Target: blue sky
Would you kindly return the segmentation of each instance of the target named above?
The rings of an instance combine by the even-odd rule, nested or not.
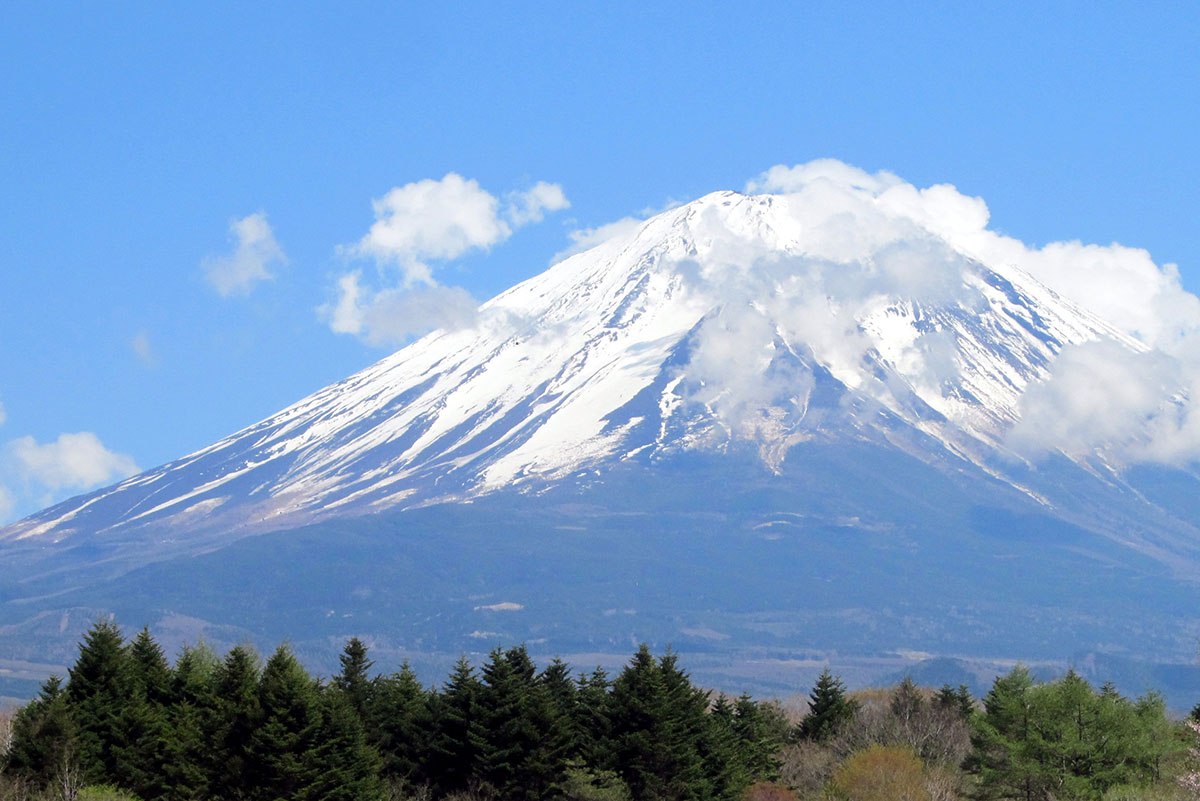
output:
[[[341,279],[356,272],[369,292],[397,291],[426,267],[438,287],[482,300],[543,269],[577,232],[745,182],[772,166],[832,156],[871,171],[887,169],[920,187],[945,182],[987,201],[993,228],[1032,244],[1071,239],[1145,247],[1159,264],[1177,263],[1186,289],[1200,290],[1197,224],[1200,12],[1193,3],[1051,3],[1014,11],[1015,3],[322,4],[6,4],[0,8],[0,236],[0,521],[210,443],[389,353],[396,345],[332,329]],[[449,249],[388,227],[407,206],[383,207],[384,233],[402,237],[383,261],[367,237],[390,190],[461,175],[467,196],[494,200],[493,229]],[[528,206],[539,181],[563,193]],[[418,294],[403,309],[423,320]],[[240,257],[233,222],[243,222]]]

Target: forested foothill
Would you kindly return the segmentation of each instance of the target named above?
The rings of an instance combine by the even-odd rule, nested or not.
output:
[[[1198,724],[1169,720],[1161,697],[1152,692],[1132,701],[1107,684],[1096,689],[1073,671],[1053,682],[1038,683],[1020,666],[996,680],[986,697],[974,700],[966,687],[920,688],[909,679],[892,688],[851,692],[826,669],[800,709],[748,697],[731,698],[696,687],[671,650],[657,657],[644,645],[615,676],[599,668],[578,674],[560,659],[538,668],[523,646],[493,650],[479,667],[462,658],[439,688],[424,687],[407,664],[392,673],[377,672],[362,641],[350,639],[340,657],[341,671],[328,679],[311,676],[285,644],[264,661],[246,644],[220,656],[204,645],[184,648],[172,665],[146,629],[127,642],[115,624],[100,620],[86,633],[67,678],[50,677],[35,700],[0,719],[0,801],[200,801],[204,799],[372,801],[494,801],[548,799],[591,801],[949,801],[953,799],[1091,800],[1200,799]]]

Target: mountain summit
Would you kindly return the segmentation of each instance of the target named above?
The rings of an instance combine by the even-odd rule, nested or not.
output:
[[[962,459],[981,467],[1018,458],[1007,445],[1026,387],[1044,378],[1063,347],[1099,341],[1137,352],[1142,345],[1047,289],[1015,265],[986,265],[927,228],[882,207],[877,197],[846,187],[843,208],[815,208],[804,195],[715,193],[647,220],[633,233],[570,257],[482,305],[473,328],[433,332],[373,366],[211,446],[101,491],[62,503],[4,530],[4,538],[61,538],[146,528],[184,532],[277,530],[325,518],[474,498],[501,488],[537,486],[613,462],[653,460],[678,451],[752,445],[772,470],[810,438],[879,438],[933,461]]]
[[[1105,266],[1139,252],[1060,244],[1034,252],[987,230],[986,207],[946,186],[919,190],[886,174],[871,176],[835,162],[815,162],[787,175],[787,191],[717,192],[660,214],[593,248],[576,254],[481,305],[470,327],[435,331],[366,369],[200,451],[0,529],[13,570],[0,587],[9,636],[58,637],[89,615],[113,611],[240,632],[292,636],[293,613],[328,616],[329,634],[374,631],[404,654],[454,653],[480,638],[527,640],[560,651],[624,648],[630,637],[715,647],[737,662],[754,647],[794,661],[793,648],[1053,657],[1100,642],[1170,660],[1191,649],[1191,627],[1176,616],[1200,574],[1199,481],[1186,465],[1190,396],[1178,359],[1157,346],[1171,339],[1168,315],[1110,320],[1096,286],[1080,285],[1074,259]],[[222,577],[235,573],[256,593],[242,599]]]

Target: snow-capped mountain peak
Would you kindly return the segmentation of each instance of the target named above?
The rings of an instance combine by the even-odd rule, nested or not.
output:
[[[77,531],[117,532],[143,526],[170,532],[273,529],[331,516],[469,498],[501,488],[554,481],[616,460],[649,460],[680,451],[751,445],[773,469],[811,437],[889,437],[900,426],[930,437],[956,457],[982,464],[1004,449],[1006,435],[1018,418],[1020,399],[1065,346],[1103,340],[1137,352],[1142,345],[1045,288],[1015,265],[983,263],[951,235],[889,206],[875,194],[848,187],[816,204],[808,196],[716,192],[647,220],[633,233],[572,256],[482,305],[473,328],[435,331],[374,365],[202,450],[98,492],[66,502],[2,530],[5,538],[64,538]]]

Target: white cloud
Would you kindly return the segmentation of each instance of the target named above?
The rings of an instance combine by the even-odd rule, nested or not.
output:
[[[144,366],[151,367],[156,366],[157,362],[157,358],[151,344],[148,333],[144,330],[136,333],[130,342],[130,346],[135,355]]]
[[[1086,456],[1101,449],[1143,461],[1179,463],[1194,455],[1200,439],[1200,417],[1194,404],[1186,401],[1186,392],[1200,387],[1183,385],[1186,372],[1176,360],[1160,351],[1135,352],[1113,341],[1099,341],[1065,348],[1051,367],[1050,377],[1029,387],[1021,399],[1021,419],[1012,430],[1008,440],[1019,450],[1037,456],[1052,447],[1072,456]]]
[[[499,199],[479,186],[477,181],[449,172],[440,180],[426,179],[394,188],[373,203],[375,221],[367,233],[352,250],[353,254],[374,258],[378,263],[399,265],[406,284],[433,283],[433,271],[427,262],[455,259],[473,250],[487,249],[508,239],[516,228],[543,220],[546,212],[568,208],[569,204],[560,185],[539,182],[528,191],[511,193],[508,206],[502,209]]]
[[[499,200],[476,183],[453,172],[440,180],[426,179],[395,188],[372,203],[376,220],[354,250],[357,255],[373,257],[380,262],[398,264],[403,271],[407,283],[432,283],[432,272],[425,261],[454,259],[474,249],[486,249],[511,237],[512,227],[501,217]]]
[[[546,212],[558,211],[571,207],[560,185],[539,181],[528,191],[510,193],[506,216],[516,226],[543,221]]]
[[[753,289],[768,307],[780,295],[806,294],[810,302],[792,302],[783,324],[811,344],[822,364],[850,367],[870,344],[857,328],[872,294],[973,302],[957,277],[955,259],[966,257],[998,268],[1017,267],[1068,300],[1145,345],[1144,354],[1113,340],[1064,349],[1044,380],[1031,384],[1019,401],[1021,420],[1009,435],[1010,444],[1027,453],[1061,450],[1073,456],[1101,451],[1119,461],[1161,461],[1176,464],[1200,459],[1200,299],[1183,289],[1175,265],[1157,265],[1146,251],[1115,244],[1104,246],[1071,241],[1034,247],[990,229],[987,203],[945,184],[920,189],[887,172],[872,173],[826,158],[798,166],[775,166],[747,184],[747,191],[784,193],[807,228],[800,259],[782,261],[778,270],[791,273]],[[896,358],[911,365],[911,379],[944,379],[953,366],[952,343],[920,339]]]
[[[30,435],[10,442],[7,447],[9,461],[19,476],[29,482],[38,484],[52,491],[67,489],[88,489],[130,476],[139,470],[131,457],[108,450],[93,432],[64,433],[54,442],[39,444]]]
[[[357,271],[343,275],[338,282],[336,303],[322,307],[333,331],[360,336],[368,345],[379,346],[401,344],[410,338],[438,328],[452,330],[474,325],[478,305],[466,290],[459,287],[429,286],[412,289],[387,289],[376,291],[361,286],[361,273]]]
[[[271,228],[264,213],[258,212],[230,222],[230,231],[235,242],[234,251],[229,255],[208,257],[202,263],[206,278],[221,296],[246,295],[260,282],[274,278],[271,267],[286,263],[286,256],[275,239]]]
[[[552,263],[556,263],[576,254],[618,238],[626,238],[632,236],[643,225],[644,220],[629,216],[597,227],[572,230],[567,234],[572,243],[565,249],[555,254],[552,258]]]
[[[317,310],[334,332],[356,335],[369,345],[395,345],[436,328],[453,329],[474,325],[478,304],[464,288],[442,286],[434,276],[439,263],[454,259],[476,250],[486,250],[507,240],[517,228],[544,220],[546,213],[568,208],[569,203],[560,185],[540,181],[528,190],[509,193],[505,204],[475,181],[450,172],[440,180],[426,179],[394,188],[373,203],[375,221],[358,244],[342,249],[351,256],[372,258],[379,269],[379,284],[368,281],[361,270],[348,271],[336,279],[335,300]]]
[[[796,193],[822,184],[877,193],[903,182],[894,174],[884,171],[873,174],[835,159],[819,159],[806,163],[792,166],[778,165],[772,167],[758,177],[747,182],[745,190],[749,193]]]
[[[7,522],[16,507],[16,500],[12,493],[2,485],[0,485],[0,524]]]

